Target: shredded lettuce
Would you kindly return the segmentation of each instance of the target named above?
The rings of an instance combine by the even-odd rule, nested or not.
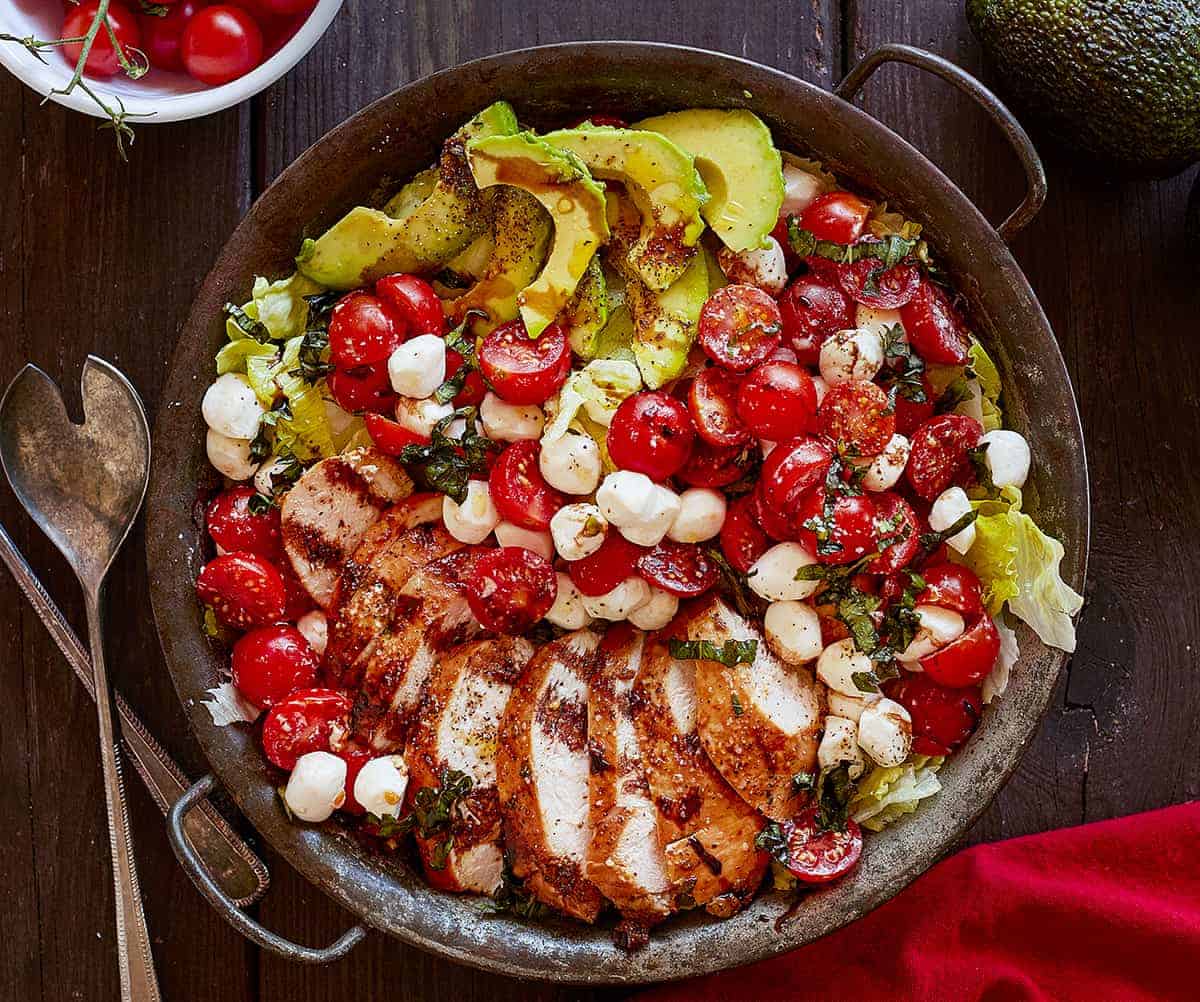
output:
[[[607,428],[621,402],[642,388],[641,372],[632,360],[614,359],[595,359],[572,375],[562,387],[555,402],[548,409],[553,410],[553,418],[544,430],[542,439],[543,443],[556,441],[567,433],[572,423],[584,415],[595,425]]]
[[[253,357],[274,357],[278,347],[272,343],[264,344],[242,335],[238,340],[233,340],[225,344],[219,351],[216,357],[216,367],[218,376],[228,373],[246,373],[248,360]]]
[[[979,342],[973,339],[970,350],[971,361],[970,365],[976,376],[981,414],[980,420],[983,425],[985,432],[1000,429],[1003,425],[1003,413],[999,403],[1002,390],[1001,376],[993,361]]]
[[[891,767],[878,766],[858,783],[857,790],[849,805],[850,815],[861,825],[873,831],[879,831],[902,816],[913,813],[921,800],[936,794],[942,787],[935,774],[944,762],[944,758],[913,755],[903,765]]]
[[[273,282],[261,276],[256,277],[252,290],[252,300],[241,307],[247,316],[263,323],[273,340],[283,340],[303,333],[308,317],[308,304],[303,297],[325,291],[322,286],[298,272],[289,277]],[[238,341],[246,338],[246,333],[230,318],[227,322],[227,332],[231,341]]]
[[[992,617],[1000,636],[1000,649],[996,662],[991,671],[982,684],[982,695],[985,703],[989,703],[995,698],[1002,695],[1006,689],[1009,681],[1011,670],[1019,658],[1019,649],[1016,633],[1004,621],[1003,614]]]

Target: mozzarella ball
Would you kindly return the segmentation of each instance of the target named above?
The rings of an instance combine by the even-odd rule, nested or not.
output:
[[[590,494],[596,490],[602,474],[602,462],[598,444],[588,435],[569,432],[549,442],[543,442],[539,455],[539,468],[546,482],[552,487],[567,494],[577,495]]]
[[[858,728],[854,721],[830,714],[824,721],[824,732],[817,751],[818,764],[822,771],[834,768],[842,764],[849,764],[848,774],[850,779],[855,779],[862,775],[865,768],[865,763],[858,742]]]
[[[431,398],[423,399],[413,399],[403,395],[398,401],[395,410],[395,420],[405,429],[415,434],[428,438],[432,435],[433,429],[439,422],[452,414],[454,409],[451,404],[440,404]],[[453,437],[453,430],[448,427],[446,433]]]
[[[931,528],[935,531],[940,532],[949,529],[963,516],[972,510],[971,503],[964,490],[956,486],[947,489],[935,500],[931,508],[928,519]],[[976,529],[973,523],[946,540],[947,544],[958,552],[964,554],[971,548],[976,536]]]
[[[408,340],[394,350],[388,360],[388,373],[393,390],[402,396],[419,399],[430,396],[446,379],[446,351],[444,339],[435,334],[424,334]]]
[[[554,544],[550,533],[530,530],[502,520],[495,527],[495,536],[498,544],[502,547],[521,547],[536,553],[549,561],[553,561],[554,551]]]
[[[831,689],[827,693],[828,713],[857,722],[865,708],[883,697],[879,694],[863,693],[857,697],[846,695]]]
[[[645,603],[631,611],[628,616],[629,623],[640,629],[650,631],[662,629],[674,618],[678,610],[679,602],[677,597],[651,585],[649,598]]]
[[[858,304],[856,309],[855,324],[857,328],[873,331],[882,338],[898,325],[903,333],[903,325],[899,309],[884,309]]]
[[[847,638],[831,644],[822,651],[817,662],[816,675],[828,688],[849,696],[859,697],[864,694],[855,683],[852,676],[857,673],[872,673],[875,666],[867,655],[857,650],[852,638]]]
[[[936,605],[922,604],[915,607],[914,612],[919,620],[919,627],[912,641],[897,657],[902,662],[916,662],[956,639],[964,632],[965,624],[962,616],[952,610]]]
[[[628,541],[644,546],[655,546],[661,541],[679,513],[681,500],[672,490],[656,484],[643,474],[629,471],[619,471],[606,476],[596,493],[596,501],[606,519],[618,528]]]
[[[409,777],[406,763],[401,755],[387,755],[371,760],[363,765],[356,778],[353,789],[354,798],[366,811],[380,818],[397,817],[401,811]]]
[[[481,403],[479,414],[486,436],[492,440],[509,442],[540,439],[545,422],[545,416],[541,408],[536,405],[513,405],[502,400],[494,393],[488,392]]]
[[[824,185],[819,177],[799,167],[785,163],[782,169],[784,184],[784,197],[781,208],[781,215],[799,214],[822,192]]]
[[[258,432],[264,410],[245,376],[240,374],[227,373],[222,375],[206,390],[202,402],[202,415],[208,427],[227,437],[253,439]]]
[[[856,328],[836,332],[821,345],[819,366],[821,376],[827,384],[833,385],[854,380],[872,380],[879,373],[884,361],[883,341],[879,334],[873,330]]]
[[[470,480],[467,485],[467,496],[460,505],[447,495],[443,497],[442,514],[446,529],[454,539],[467,544],[478,544],[483,542],[499,524],[500,518],[492,499],[488,482],[480,480]]]
[[[635,610],[650,600],[650,589],[648,584],[639,577],[628,577],[611,591],[599,596],[582,596],[583,606],[591,617],[614,621],[625,620]]]
[[[818,406],[822,403],[828,390],[829,385],[820,375],[812,376],[812,380],[816,395]]]
[[[739,252],[722,247],[718,253],[718,262],[727,279],[732,283],[745,284],[757,287],[775,297],[784,290],[788,279],[786,261],[783,248],[774,237],[767,236],[764,246]]]
[[[909,757],[912,741],[912,721],[908,710],[900,704],[888,698],[881,698],[864,709],[858,721],[858,744],[877,765],[888,767],[900,765]]]
[[[231,438],[210,428],[206,436],[206,449],[208,460],[223,476],[235,481],[243,481],[253,477],[259,465],[250,458],[251,438]]]
[[[581,502],[564,506],[555,513],[550,522],[550,530],[554,546],[560,556],[567,561],[579,560],[597,551],[606,537],[608,522],[595,504]]]
[[[1030,470],[1031,460],[1031,451],[1025,438],[1017,432],[1004,429],[998,429],[986,433],[981,437],[980,445],[985,446],[984,459],[993,482],[998,489],[1008,486],[1020,488],[1025,484]]]
[[[689,488],[679,496],[680,508],[668,532],[670,539],[686,543],[696,543],[711,539],[719,533],[726,516],[726,501],[723,494],[710,488]]]
[[[312,610],[299,618],[296,624],[297,630],[302,634],[319,658],[323,655],[327,647],[328,631],[328,625],[325,613],[320,610]]]
[[[322,822],[329,818],[335,809],[339,808],[345,803],[346,762],[338,756],[324,751],[315,751],[300,756],[290,776],[284,794],[285,801],[292,814],[303,821]]]
[[[747,577],[750,588],[761,597],[771,601],[792,601],[807,598],[815,592],[822,583],[818,580],[797,580],[796,575],[801,568],[815,564],[817,558],[796,542],[780,542],[771,547],[751,566]]]
[[[776,601],[769,606],[764,617],[764,630],[767,642],[773,652],[785,662],[791,664],[802,664],[818,657],[822,649],[820,619],[813,606],[797,601]]]
[[[569,576],[561,571],[556,574],[557,582],[557,591],[555,601],[545,617],[551,624],[567,630],[577,630],[586,627],[591,621],[591,617],[584,606],[583,597]]]
[[[897,433],[893,435],[881,452],[865,464],[866,470],[861,483],[867,490],[878,492],[890,490],[899,480],[908,462],[911,446],[909,439]]]

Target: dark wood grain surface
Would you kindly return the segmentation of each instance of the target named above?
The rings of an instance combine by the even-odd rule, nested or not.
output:
[[[129,164],[121,164],[92,121],[47,105],[6,74],[0,86],[0,381],[31,360],[70,388],[88,351],[107,357],[126,370],[155,410],[168,354],[193,294],[223,241],[256,195],[303,149],[363,104],[420,75],[489,52],[560,40],[625,37],[681,42],[747,56],[828,87],[867,49],[889,39],[925,46],[976,72],[985,68],[956,1],[802,0],[796,3],[635,0],[508,0],[350,0],[326,37],[293,72],[250,104],[198,122],[141,128]],[[1200,374],[1190,354],[1199,302],[1196,250],[1185,243],[1182,216],[1192,173],[1158,183],[1107,184],[1070,156],[1047,148],[1051,199],[1014,248],[1059,337],[1080,401],[1092,475],[1093,545],[1080,647],[1018,772],[970,835],[977,842],[1153,808],[1200,796],[1198,539],[1200,525]],[[109,1000],[117,997],[111,886],[93,710],[8,576],[0,574],[0,883],[5,890],[0,1000]],[[217,919],[173,862],[158,813],[138,783],[129,784],[147,911],[167,1000],[471,1000],[617,997],[513,982],[457,967],[377,936],[327,970],[304,969],[259,953]],[[946,85],[905,66],[883,68],[866,88],[865,107],[928,153],[996,220],[1016,203],[1021,184],[1015,162],[982,114]],[[116,568],[109,594],[113,671],[120,687],[167,747],[195,774],[203,769],[155,645],[140,538],[134,538]],[[266,852],[274,884],[257,914],[269,926],[304,943],[328,943],[351,919]],[[0,517],[77,626],[82,611],[70,572],[3,487]]]

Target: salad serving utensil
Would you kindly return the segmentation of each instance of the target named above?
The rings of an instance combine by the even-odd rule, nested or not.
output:
[[[37,367],[27,364],[10,383],[0,403],[0,461],[21,504],[71,565],[85,594],[114,878],[118,956],[122,997],[127,1002],[159,1002],[160,996],[140,893],[116,737],[112,696],[104,656],[102,589],[108,571],[135,520],[143,501],[149,476],[150,442],[148,422],[139,396],[124,375],[107,362],[89,354],[80,378],[85,423],[72,423],[57,385]]]

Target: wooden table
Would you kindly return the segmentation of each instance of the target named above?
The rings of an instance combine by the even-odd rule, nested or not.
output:
[[[155,410],[168,356],[191,299],[219,248],[256,196],[300,151],[365,103],[418,76],[490,52],[573,38],[632,37],[687,43],[747,56],[829,87],[865,50],[890,39],[923,45],[977,72],[982,60],[957,2],[667,2],[350,0],[327,36],[293,73],[249,104],[192,124],[141,127],[128,165],[117,161],[109,135],[81,116],[48,106],[7,74],[0,77],[0,379],[6,382],[28,360],[73,386],[85,353],[95,352],[123,367]],[[1076,387],[1089,445],[1094,523],[1091,568],[1078,653],[1059,684],[1050,712],[1012,781],[970,835],[972,841],[1002,838],[1156,807],[1200,796],[1200,673],[1200,579],[1196,542],[1200,529],[1200,370],[1195,363],[1198,251],[1184,240],[1183,218],[1190,174],[1159,183],[1111,184],[1084,175],[1078,160],[1047,149],[1051,198],[1014,248],[1058,335]],[[0,573],[0,884],[5,892],[0,998],[25,1001],[112,1000],[118,995],[106,830],[92,706],[7,575]],[[327,970],[292,966],[246,944],[210,910],[174,863],[158,813],[138,782],[130,781],[130,798],[149,920],[165,998],[185,1000],[538,999],[615,996],[523,984],[460,968],[378,935]],[[1022,186],[1015,161],[981,112],[940,81],[892,65],[867,85],[866,107],[930,154],[996,220],[1016,204]],[[165,672],[151,621],[141,538],[135,535],[116,568],[110,591],[112,665],[119,686],[181,762],[198,775],[204,767]],[[263,848],[274,882],[257,915],[269,926],[303,943],[324,944],[341,932],[350,918]],[[82,610],[72,578],[50,543],[31,527],[5,485],[0,516],[78,627]]]

